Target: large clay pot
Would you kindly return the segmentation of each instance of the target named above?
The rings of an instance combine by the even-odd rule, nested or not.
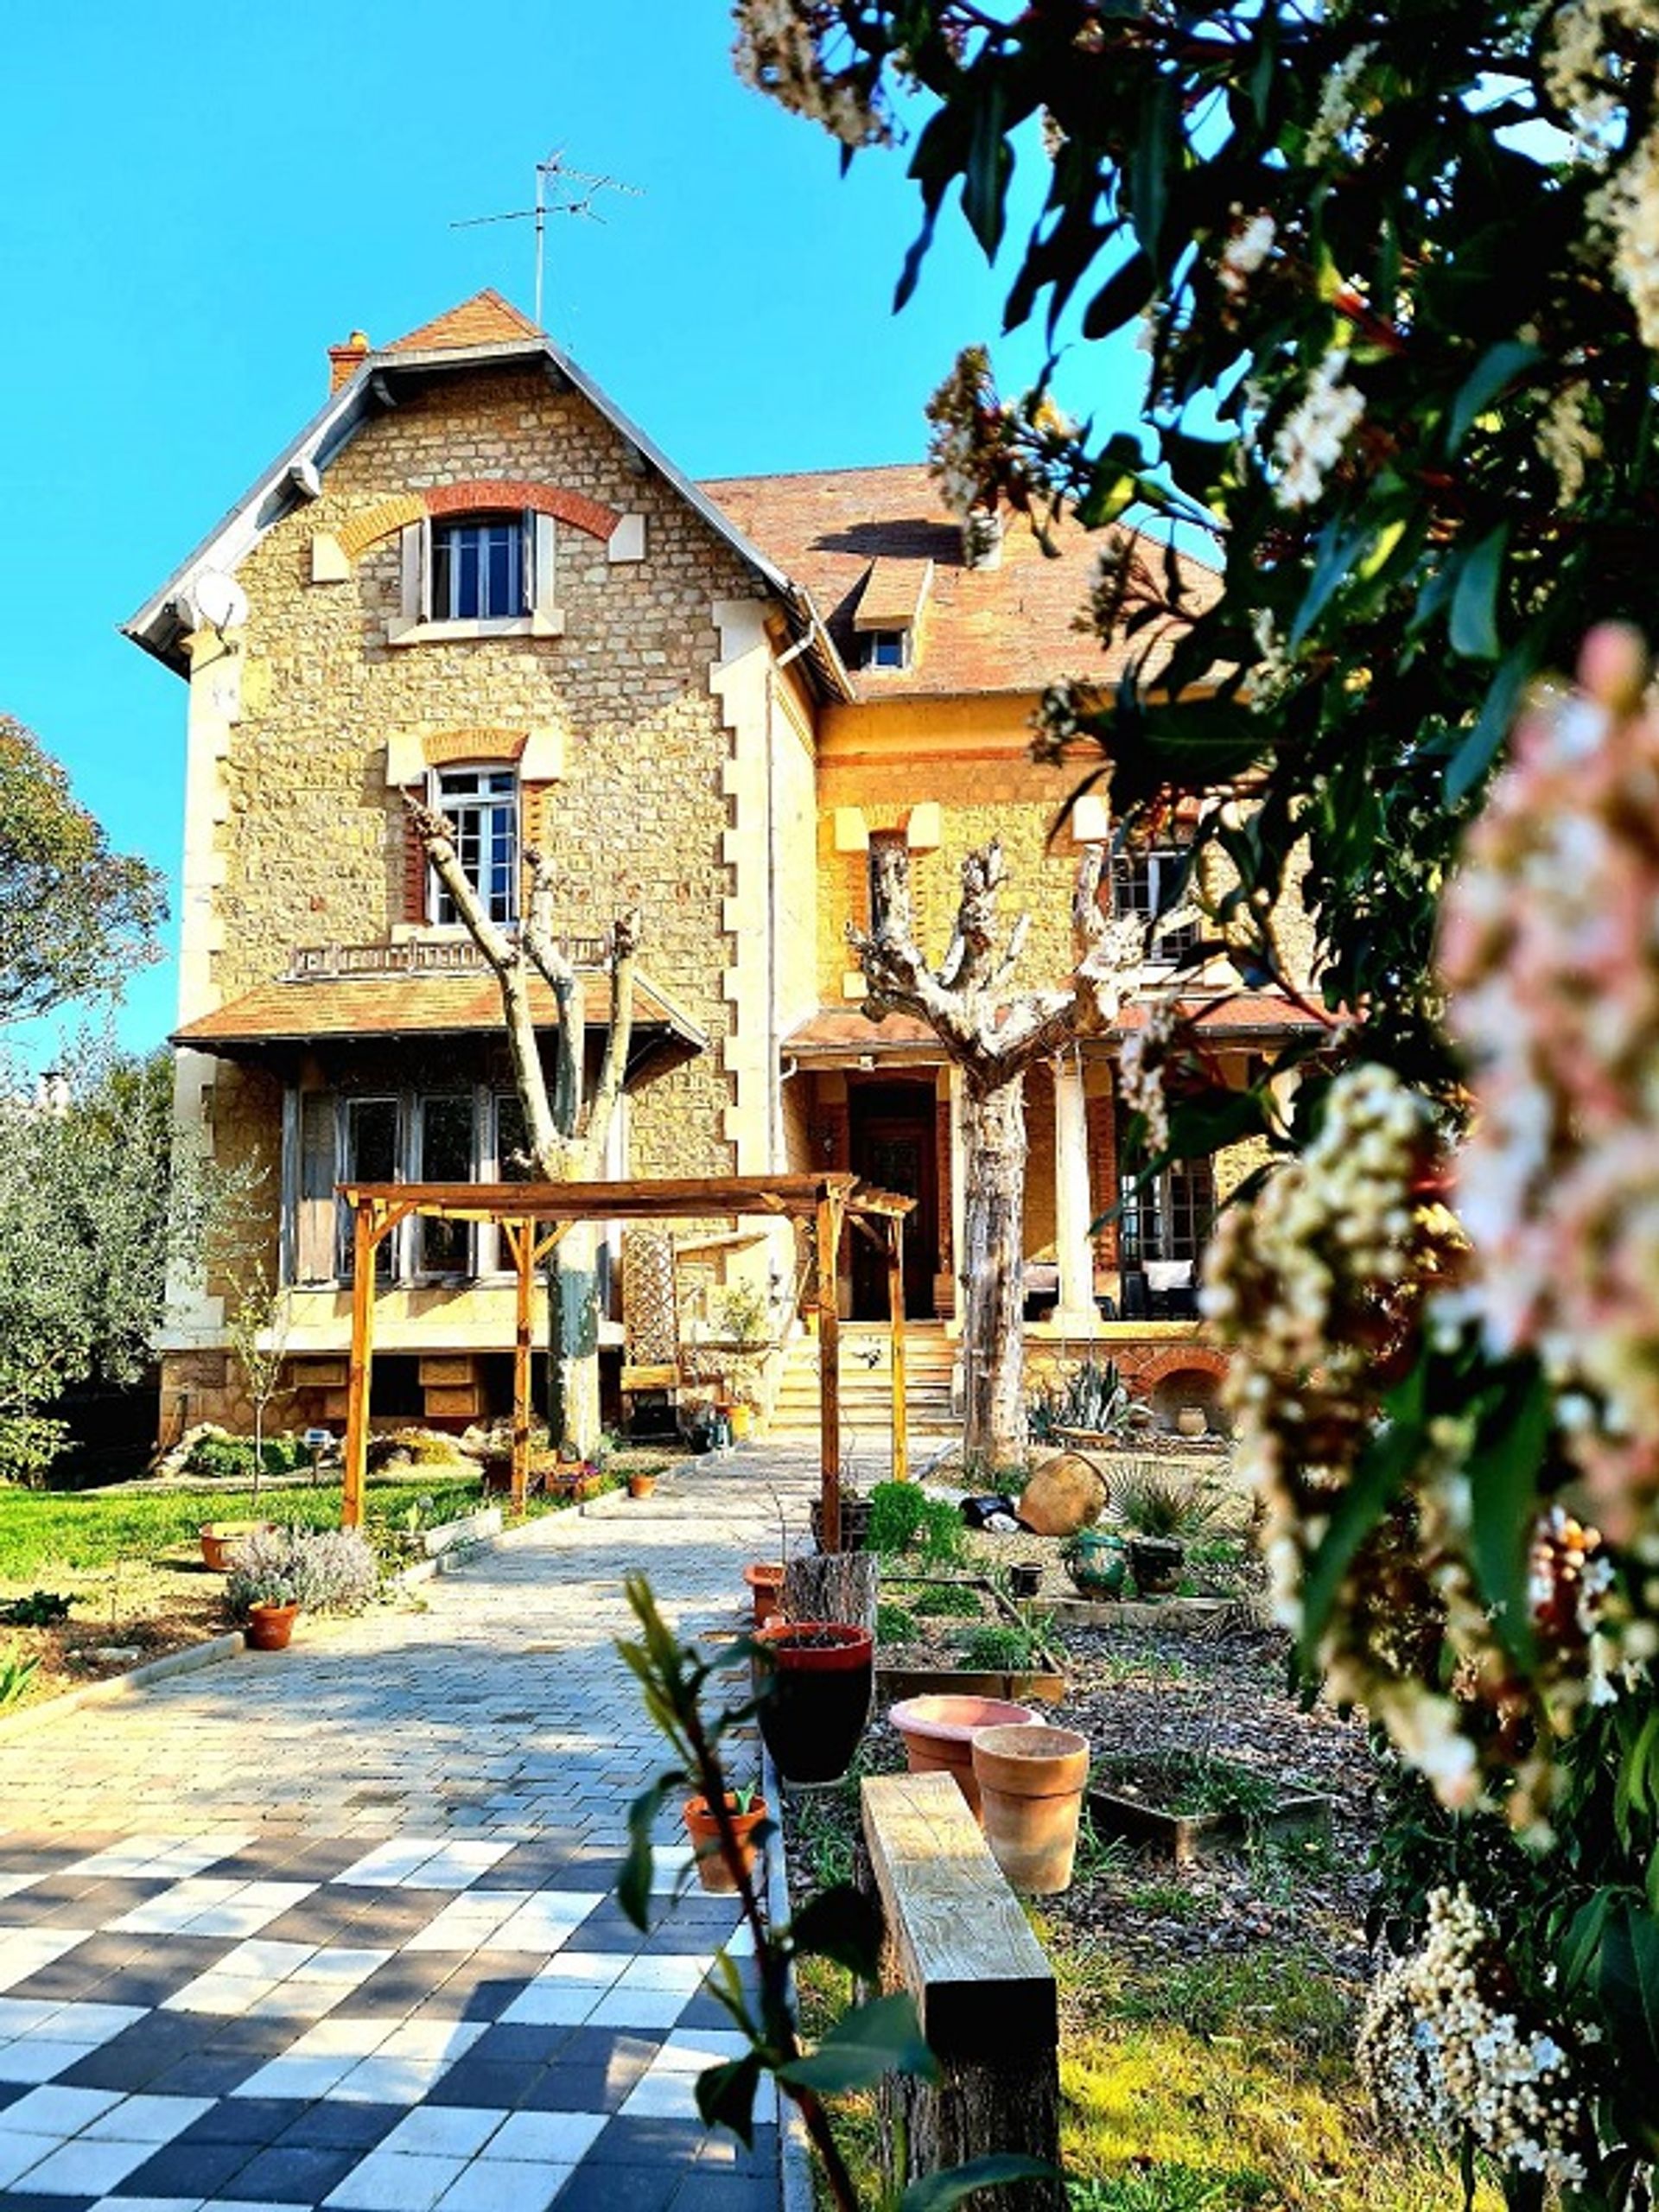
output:
[[[694,1849],[699,1881],[705,1891],[721,1894],[734,1894],[739,1885],[721,1849],[718,1821],[708,1797],[695,1796],[684,1806],[683,1818]],[[733,1794],[726,1795],[728,1815],[746,1872],[752,1873],[757,1853],[754,1832],[771,1817],[764,1798],[755,1796],[747,1813],[738,1812]]]
[[[758,1714],[762,1736],[784,1781],[798,1785],[822,1785],[839,1781],[845,1774],[869,1720],[874,1693],[874,1640],[871,1632],[855,1624],[774,1620],[757,1632],[756,1641],[766,1655],[764,1688]]]
[[[743,1568],[743,1580],[751,1590],[753,1623],[757,1628],[762,1627],[779,1614],[785,1569],[782,1562],[753,1562]]]
[[[973,1768],[972,1746],[976,1732],[987,1727],[1033,1725],[1039,1717],[1032,1709],[1007,1700],[964,1694],[927,1694],[897,1702],[890,1708],[888,1719],[903,1737],[910,1770],[916,1772],[943,1771],[951,1774],[976,1818],[981,1815],[980,1792]]]
[[[256,1604],[250,1607],[245,1637],[249,1648],[263,1650],[280,1650],[288,1647],[299,1609],[296,1604],[280,1605]]]
[[[1088,1778],[1090,1751],[1087,1739],[1072,1731],[1043,1726],[995,1726],[978,1731],[972,1741],[973,1765],[982,1799],[982,1821],[991,1852],[1014,1889],[1030,1895],[1058,1894],[1070,1886],[1082,1800]]]
[[[204,1523],[199,1528],[199,1540],[204,1563],[213,1573],[228,1573],[234,1563],[234,1553],[251,1535],[270,1532],[273,1524],[264,1520],[245,1520]]]
[[[1122,1537],[1111,1530],[1091,1529],[1080,1531],[1065,1545],[1061,1556],[1078,1594],[1091,1600],[1116,1599],[1122,1596],[1128,1573],[1128,1556]]]
[[[1207,1435],[1209,1432],[1209,1423],[1206,1411],[1201,1404],[1187,1403],[1179,1407],[1175,1418],[1175,1429],[1182,1438],[1195,1439]]]

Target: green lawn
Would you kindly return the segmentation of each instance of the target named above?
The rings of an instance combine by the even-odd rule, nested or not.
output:
[[[184,1548],[194,1552],[201,1522],[254,1517],[250,1491],[243,1488],[188,1488],[144,1483],[97,1495],[0,1487],[0,1581],[28,1581],[54,1570],[84,1571],[107,1567],[123,1561],[147,1561]],[[417,1507],[426,1527],[472,1510],[482,1502],[478,1478],[439,1478],[437,1470],[430,1478],[370,1483],[366,1499],[370,1535],[397,1529]],[[341,1494],[338,1484],[277,1488],[262,1485],[257,1516],[283,1523],[338,1527]]]

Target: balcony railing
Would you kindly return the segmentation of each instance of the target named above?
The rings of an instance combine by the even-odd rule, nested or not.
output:
[[[470,975],[486,971],[486,965],[477,946],[468,938],[416,940],[397,944],[342,944],[292,947],[286,980],[309,982],[349,980],[378,976]],[[571,937],[558,940],[561,951],[577,968],[597,969],[606,964],[606,940],[600,937]]]

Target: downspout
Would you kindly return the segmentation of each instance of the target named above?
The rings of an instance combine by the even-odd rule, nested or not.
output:
[[[784,1165],[779,991],[779,855],[777,847],[776,742],[777,677],[809,647],[815,633],[810,629],[779,657],[769,660],[766,673],[766,749],[767,963],[767,1068],[769,1166],[772,1173],[781,1172]]]

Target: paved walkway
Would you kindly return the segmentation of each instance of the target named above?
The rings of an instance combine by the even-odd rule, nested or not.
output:
[[[650,1575],[667,1617],[687,1633],[739,1623],[742,1560],[778,1548],[769,1478],[788,1494],[791,1531],[804,1526],[809,1456],[697,1464],[642,1504],[615,1498],[552,1519],[421,1591],[417,1606],[351,1623],[311,1624],[285,1655],[249,1654],[135,1696],[0,1736],[0,2212],[775,2212],[779,2201],[775,2112],[765,2112],[753,2154],[699,2125],[691,2089],[697,2071],[741,2047],[702,1979],[717,1948],[744,1948],[731,1903],[695,1890],[674,1902],[684,1850],[665,1840],[658,1853],[664,1918],[645,1949],[612,1897],[629,1801],[665,1758],[611,1642],[632,1626],[620,1585],[632,1568]]]

